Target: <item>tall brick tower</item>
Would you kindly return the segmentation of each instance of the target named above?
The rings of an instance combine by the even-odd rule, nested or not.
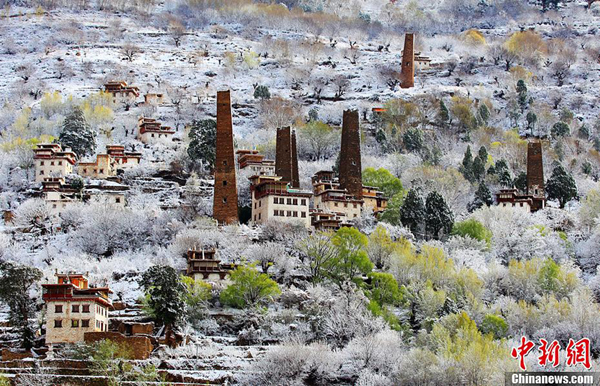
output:
[[[292,175],[291,186],[294,188],[300,188],[298,165],[297,144],[296,131],[294,130],[291,134],[291,159]]]
[[[405,41],[401,68],[400,81],[401,88],[410,88],[414,87],[414,34],[408,32],[405,36]]]
[[[339,168],[339,177],[340,187],[347,190],[347,192],[357,198],[362,198],[362,175],[360,142],[359,119],[359,115],[357,110],[345,110],[343,115],[342,135]]]
[[[290,127],[277,129],[276,144],[276,175],[282,177],[282,181],[288,182],[292,182],[293,176],[292,156],[291,135]]]
[[[543,167],[543,159],[542,146],[541,142],[537,141],[528,143],[527,158],[527,194],[532,195],[534,198],[533,206],[532,210],[542,209],[545,205],[545,187]]]
[[[238,211],[238,201],[234,155],[230,91],[219,91],[217,94],[217,119],[216,142],[216,154],[214,174],[215,179],[214,186],[213,217],[217,220],[219,224],[231,224],[239,222]]]

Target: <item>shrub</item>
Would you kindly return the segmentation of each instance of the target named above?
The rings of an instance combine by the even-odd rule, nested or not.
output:
[[[493,314],[486,314],[481,324],[480,329],[483,334],[492,334],[495,339],[500,339],[506,337],[508,330],[508,326],[505,320],[500,316]]]
[[[252,266],[239,266],[230,274],[231,284],[221,293],[220,298],[224,304],[237,308],[244,308],[272,301],[274,297],[278,296],[281,292],[276,282],[269,278],[267,274],[260,273]]]
[[[451,234],[460,236],[465,237],[467,236],[480,241],[485,241],[489,245],[491,241],[492,232],[488,229],[480,222],[474,219],[471,219],[456,223],[455,223]]]

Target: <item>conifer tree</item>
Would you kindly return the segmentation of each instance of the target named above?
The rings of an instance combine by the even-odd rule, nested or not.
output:
[[[74,107],[72,111],[67,115],[64,121],[62,131],[59,137],[59,141],[63,147],[69,147],[80,157],[94,153],[96,146],[96,134],[86,120],[82,110],[78,107]]]
[[[468,209],[471,212],[484,206],[488,206],[492,205],[494,201],[490,190],[487,185],[483,182],[481,182],[475,194],[474,200],[469,204]]]
[[[425,204],[419,190],[415,189],[410,189],[400,210],[400,220],[402,224],[410,229],[414,236],[418,238],[422,236],[423,232],[423,227],[425,216]]]
[[[558,164],[553,170],[550,178],[547,182],[546,190],[549,199],[558,199],[561,208],[564,208],[565,204],[577,196],[577,187],[574,179],[572,175],[566,171],[562,165]]]
[[[429,237],[436,239],[441,239],[450,234],[454,223],[454,215],[441,195],[435,191],[431,191],[427,197],[426,202],[426,214],[425,218],[426,232]]]

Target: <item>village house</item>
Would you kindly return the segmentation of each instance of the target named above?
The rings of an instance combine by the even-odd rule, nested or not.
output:
[[[301,225],[310,228],[311,224],[309,212],[310,212],[310,201],[313,194],[309,191],[291,188],[288,182],[282,181],[280,176],[251,176],[252,212],[251,219],[253,224],[263,224],[272,220]]]
[[[54,344],[83,342],[85,332],[100,332],[108,330],[109,322],[108,312],[112,304],[110,297],[112,291],[107,287],[89,287],[86,275],[80,274],[60,274],[56,273],[57,283],[53,284],[42,284],[46,313],[46,344],[50,346]]]
[[[359,199],[349,194],[345,189],[341,189],[337,178],[334,177],[334,171],[319,171],[312,177],[314,200],[314,209],[318,211],[334,213],[348,221],[360,217],[364,203],[364,199]]]
[[[384,195],[384,193],[380,191],[375,187],[365,186],[363,184],[363,189],[362,198],[364,202],[364,208],[370,208],[376,216],[383,212],[387,209],[388,199]]]
[[[105,92],[112,94],[113,98],[113,103],[124,102],[133,102],[140,96],[139,88],[134,86],[130,86],[124,81],[110,81],[104,85]]]
[[[81,191],[78,191],[71,186],[65,183],[63,178],[56,177],[52,178],[46,178],[42,183],[42,195],[46,203],[51,216],[55,218],[59,217],[67,208],[82,202],[91,202],[122,207],[126,206],[126,192],[129,188],[125,185],[114,182],[104,182],[85,185]]]
[[[505,207],[509,207],[522,209],[525,211],[530,212],[532,211],[534,196],[525,194],[520,194],[516,188],[511,188],[509,189],[501,189],[496,195],[496,201],[498,206]]]
[[[113,159],[116,164],[117,171],[122,170],[133,168],[139,165],[141,160],[142,154],[138,152],[126,152],[124,146],[120,145],[106,145],[106,153]]]
[[[138,121],[138,139],[145,144],[153,144],[170,142],[175,132],[171,127],[166,126],[162,126],[162,124],[154,119],[150,118],[140,117]]]
[[[34,152],[35,176],[35,182],[41,182],[47,177],[62,177],[73,173],[73,167],[77,161],[77,156],[70,148],[66,148],[63,150],[60,144],[50,143],[38,144]]]
[[[186,275],[191,277],[195,280],[220,281],[224,280],[228,277],[229,273],[234,267],[232,264],[222,264],[220,260],[215,257],[216,253],[216,250],[212,248],[208,249],[198,249],[194,248],[187,251],[187,264]]]
[[[82,197],[78,197],[78,192],[70,186],[65,185],[65,180],[60,177],[47,177],[42,183],[42,194],[47,206],[50,215],[55,218],[59,217],[61,213],[73,204],[77,202],[81,202]]]
[[[164,103],[164,94],[162,93],[148,93],[144,95],[144,104],[149,105],[160,105]]]
[[[79,162],[77,166],[77,171],[79,175],[83,177],[87,177],[97,179],[105,179],[116,176],[117,172],[115,163],[111,157],[107,154],[98,154],[94,162]]]
[[[240,170],[250,170],[254,175],[258,175],[275,176],[275,161],[271,160],[266,160],[264,156],[260,154],[255,150],[246,150],[243,149],[235,151],[238,157],[238,165]]]

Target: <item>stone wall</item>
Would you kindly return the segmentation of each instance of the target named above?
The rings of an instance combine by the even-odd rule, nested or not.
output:
[[[113,342],[126,345],[130,349],[134,359],[139,360],[143,360],[148,358],[154,349],[151,338],[146,336],[126,336],[117,332],[86,332],[84,335],[84,341],[89,344],[105,340],[110,340]]]
[[[216,144],[215,177],[214,188],[213,217],[217,220],[219,224],[233,224],[239,222],[238,211],[238,202],[234,153],[230,91],[221,91],[217,93],[217,123]]]
[[[359,115],[357,110],[346,110],[343,114],[343,121],[339,171],[339,182],[342,189],[347,189],[348,193],[359,199],[362,198],[362,176],[361,155],[360,142]]]

